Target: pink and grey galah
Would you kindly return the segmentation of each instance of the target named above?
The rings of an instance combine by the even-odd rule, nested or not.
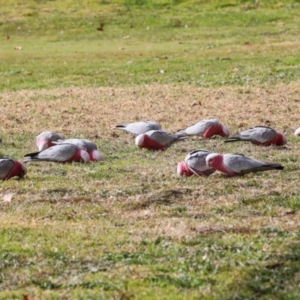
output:
[[[22,178],[26,175],[27,171],[27,169],[22,163],[18,161],[13,158],[7,157],[2,157],[4,158],[0,158],[0,179],[4,181],[16,176],[17,177]]]
[[[229,129],[218,120],[216,119],[205,119],[185,129],[181,130],[180,130],[175,134],[196,135],[200,136],[206,139],[208,139],[216,135],[218,135],[222,137],[227,137],[231,134],[230,133]]]
[[[234,135],[228,138],[225,142],[249,141],[253,144],[261,146],[266,146],[275,145],[279,146],[284,145],[288,142],[284,134],[278,132],[274,129],[269,127],[261,126],[257,126],[244,131],[243,131],[236,135]]]
[[[256,160],[246,156],[235,154],[227,154],[211,153],[206,158],[206,162],[207,166],[230,176],[240,176],[244,175],[248,173],[261,171],[274,170],[282,170],[285,168],[281,164],[273,163],[267,163],[262,161]]]
[[[294,134],[296,136],[300,136],[300,127],[297,129],[296,130]]]
[[[87,151],[90,157],[90,161],[95,162],[104,160],[103,154],[99,151],[98,150],[97,145],[93,142],[87,139],[81,139],[71,138],[73,139],[68,139],[61,141],[57,142],[57,144],[73,144],[77,146],[79,148]]]
[[[73,144],[58,144],[42,151],[28,154],[25,155],[24,163],[35,161],[44,161],[62,163],[77,162],[81,162],[85,163],[90,161],[90,157],[87,151],[80,148]]]
[[[200,176],[208,176],[214,173],[215,171],[216,170],[206,165],[206,157],[213,152],[211,152],[207,150],[204,150],[200,149],[202,150],[197,150],[189,153],[185,158],[186,159],[182,162],[178,163],[177,167],[177,171],[178,175],[182,176],[186,176],[188,177],[193,175]]]
[[[56,145],[52,142],[56,142],[60,140],[64,140],[64,137],[61,135],[55,132],[51,131],[45,131],[36,136],[36,144],[40,152],[50,147]]]
[[[140,134],[144,133],[151,130],[161,130],[161,126],[159,123],[152,121],[139,121],[141,122],[127,123],[122,123],[116,126],[116,130],[117,129],[123,130],[136,136]]]
[[[151,130],[145,133],[141,134],[139,134],[135,139],[135,143],[138,147],[143,148],[145,148],[149,150],[164,150],[171,146],[171,145],[175,143],[183,140],[187,138],[188,137],[184,136],[173,134],[170,133],[162,130]]]

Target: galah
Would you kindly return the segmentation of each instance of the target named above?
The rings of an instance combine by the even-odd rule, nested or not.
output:
[[[56,144],[52,143],[60,140],[64,140],[64,137],[57,133],[52,131],[46,131],[41,133],[37,136],[36,137],[36,144],[40,152],[41,151],[42,151]]]
[[[143,148],[145,148],[149,150],[164,150],[169,147],[174,143],[181,141],[187,138],[186,136],[183,136],[172,134],[162,130],[151,130],[145,133],[141,134],[139,134],[135,139],[135,143],[138,147]]]
[[[80,149],[80,148],[73,144],[58,144],[56,145],[39,152],[27,154],[25,156],[24,162],[39,161],[45,161],[62,163],[75,162],[81,162],[85,163],[90,161],[90,157],[86,150]]]
[[[152,121],[140,121],[142,122],[126,123],[122,123],[116,126],[116,130],[117,129],[123,130],[132,134],[136,136],[140,134],[144,133],[151,130],[161,130],[161,125],[156,122]]]
[[[296,136],[300,136],[300,127],[297,129],[296,130],[294,134]]]
[[[180,130],[175,134],[196,135],[201,136],[204,138],[208,139],[215,135],[218,135],[224,137],[228,137],[230,134],[229,129],[218,120],[216,119],[205,119],[185,129],[181,130]]]
[[[26,175],[27,171],[27,169],[22,163],[18,161],[13,158],[5,157],[1,158],[0,159],[0,179],[4,181],[9,179],[15,176],[22,178]]]
[[[251,172],[265,171],[270,170],[282,170],[285,168],[281,164],[273,163],[268,163],[256,160],[249,157],[237,154],[227,154],[211,153],[206,158],[206,163],[208,167],[213,168],[217,170],[230,176],[241,176]]]
[[[261,146],[266,146],[275,145],[279,146],[283,145],[287,143],[287,140],[283,133],[279,133],[274,129],[269,127],[261,126],[257,126],[244,131],[243,131],[236,135],[234,135],[228,138],[225,142],[247,141],[251,142],[253,144]]]
[[[198,150],[191,152],[186,156],[184,161],[177,164],[177,171],[178,175],[183,176],[190,176],[194,175],[199,176],[208,176],[215,172],[215,169],[211,168],[206,165],[206,157],[213,152],[211,152],[207,150]]]
[[[87,151],[90,157],[90,161],[94,162],[98,161],[102,161],[104,158],[101,152],[99,151],[98,150],[97,145],[91,141],[86,139],[79,139],[71,138],[73,139],[69,139],[57,142],[57,144],[65,144],[65,143],[69,144],[73,144],[77,146],[79,148]]]

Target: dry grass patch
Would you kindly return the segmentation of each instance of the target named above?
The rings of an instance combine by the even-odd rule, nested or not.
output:
[[[149,85],[139,87],[117,88],[97,88],[93,89],[75,88],[48,90],[9,92],[1,94],[3,132],[9,134],[24,132],[34,134],[46,128],[51,128],[67,135],[82,134],[91,135],[98,132],[103,136],[110,137],[112,130],[117,123],[124,121],[151,120],[159,121],[167,130],[174,131],[204,118],[216,117],[226,123],[233,131],[255,125],[260,124],[273,126],[279,129],[287,129],[289,135],[298,124],[299,102],[299,83],[292,83],[288,85],[253,87],[224,87],[217,89],[198,88],[193,86]]]

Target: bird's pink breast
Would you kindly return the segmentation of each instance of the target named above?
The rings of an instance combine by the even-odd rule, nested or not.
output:
[[[144,140],[141,146],[142,148],[146,148],[150,150],[164,150],[165,148],[165,146],[159,143],[147,135],[145,133],[144,138]]]
[[[13,167],[7,175],[3,180],[7,180],[15,176],[22,177],[26,174],[23,173],[25,173],[20,163],[19,162],[15,162],[15,163]]]
[[[215,135],[219,135],[223,136],[223,133],[222,126],[218,125],[211,125],[205,132],[203,135],[204,138],[210,138]]]

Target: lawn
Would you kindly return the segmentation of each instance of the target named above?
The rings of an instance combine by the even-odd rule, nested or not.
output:
[[[0,184],[0,299],[247,299],[299,299],[300,261],[299,223],[300,219],[299,154],[300,139],[292,135],[300,125],[300,44],[299,39],[300,1],[184,1],[148,0],[100,1],[0,0],[0,96],[1,108],[0,153],[22,160],[25,154],[36,151],[35,136],[43,130],[54,130],[68,137],[88,138],[96,143],[105,157],[105,162],[85,164],[28,163],[28,176],[23,180],[11,179]],[[161,152],[152,152],[136,148],[132,135],[114,129],[118,123],[151,120],[159,122],[165,130],[174,132],[207,118],[217,118],[229,127],[232,133],[258,125],[270,126],[286,134],[289,143],[282,147],[260,147],[247,143],[225,143],[221,137],[208,140],[192,137]],[[240,153],[261,160],[283,164],[286,169],[230,178],[217,173],[207,178],[179,177],[176,173],[177,163],[183,160],[187,153],[197,148],[222,153]]]

